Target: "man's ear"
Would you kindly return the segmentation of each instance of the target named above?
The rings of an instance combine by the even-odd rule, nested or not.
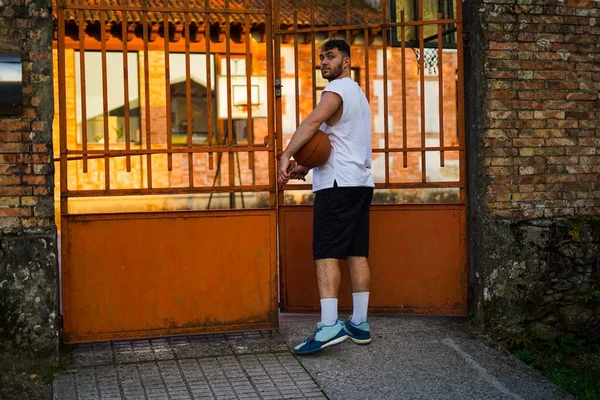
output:
[[[349,67],[350,63],[350,58],[348,57],[344,57],[343,61],[343,65],[344,69]]]

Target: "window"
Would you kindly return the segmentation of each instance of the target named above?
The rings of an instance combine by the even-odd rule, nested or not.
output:
[[[214,58],[212,58],[210,75],[212,94],[211,99],[207,99],[207,83],[208,75],[206,69],[206,54],[190,54],[190,83],[191,115],[189,119],[191,123],[192,143],[197,144],[207,143],[208,133],[208,104],[212,104],[212,128],[214,133],[216,129],[216,114]],[[186,65],[185,54],[179,53],[169,53],[170,87],[171,135],[172,145],[188,145],[188,127],[186,77]]]
[[[456,15],[455,5],[453,0],[423,0],[423,14],[420,20],[438,20],[438,12],[442,19],[454,19]],[[419,0],[390,0],[391,22],[401,22],[401,11],[404,11],[404,21],[415,21],[419,19]],[[456,24],[452,23],[442,25],[442,44],[443,48],[456,48]],[[429,24],[424,26],[424,47],[430,47],[437,48],[438,24]],[[406,47],[420,47],[419,40],[419,26],[405,27],[405,35]],[[401,27],[391,28],[391,46],[396,47],[401,47]]]
[[[104,143],[104,108],[102,64],[102,53],[97,51],[84,51],[85,87],[85,99],[82,99],[80,51],[75,51],[75,70],[76,98],[77,142],[81,143],[84,130],[83,120],[85,116],[85,128],[87,143]],[[124,142],[126,138],[125,101],[125,81],[124,76],[123,53],[119,52],[106,52],[106,80],[108,111],[108,137],[110,143]],[[128,86],[129,126],[130,138],[131,142],[138,142],[140,137],[140,119],[139,96],[138,67],[138,52],[128,52],[127,56],[128,70]]]

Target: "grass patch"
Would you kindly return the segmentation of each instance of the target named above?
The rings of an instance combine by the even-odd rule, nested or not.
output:
[[[553,383],[579,400],[600,400],[600,347],[596,344],[588,344],[572,335],[565,335],[556,339],[543,341],[533,340],[519,341],[520,345],[511,347],[514,355],[537,370]]]

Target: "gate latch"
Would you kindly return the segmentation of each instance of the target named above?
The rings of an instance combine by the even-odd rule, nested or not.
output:
[[[275,79],[275,96],[277,97],[281,97],[281,89],[283,86],[281,83],[281,79]]]

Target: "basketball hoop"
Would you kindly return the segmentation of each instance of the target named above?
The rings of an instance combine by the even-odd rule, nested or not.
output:
[[[424,68],[428,73],[430,75],[438,75],[438,50],[435,48],[424,48]],[[413,48],[416,57],[417,63],[417,73],[420,73],[420,48]]]

